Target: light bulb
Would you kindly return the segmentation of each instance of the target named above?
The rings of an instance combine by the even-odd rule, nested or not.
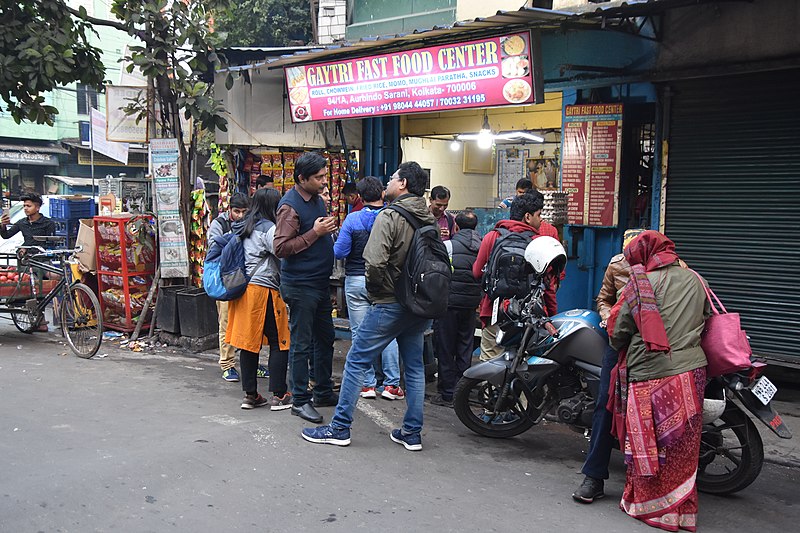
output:
[[[461,144],[459,141],[455,140],[453,140],[450,144],[450,149],[455,152],[460,150]]]
[[[491,149],[493,142],[493,136],[490,130],[482,129],[479,133],[477,139],[477,146],[482,149]]]

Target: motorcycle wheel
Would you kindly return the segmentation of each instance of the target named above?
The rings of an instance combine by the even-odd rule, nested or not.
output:
[[[525,392],[523,397],[516,396],[513,405],[509,405],[507,410],[497,414],[492,413],[496,399],[502,388],[483,380],[462,378],[457,385],[454,397],[454,410],[460,421],[469,429],[480,435],[492,438],[506,438],[516,436],[530,429],[539,413],[535,407],[537,403],[531,395]]]
[[[705,493],[724,495],[735,493],[749,486],[758,476],[762,468],[764,456],[763,443],[757,429],[749,417],[734,403],[728,402],[723,415],[712,423],[704,425],[701,439],[697,481],[698,490]]]

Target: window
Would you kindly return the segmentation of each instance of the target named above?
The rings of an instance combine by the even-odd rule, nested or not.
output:
[[[89,110],[87,103],[94,109],[98,109],[97,93],[94,89],[83,84],[77,84],[77,113],[80,115],[89,115]]]

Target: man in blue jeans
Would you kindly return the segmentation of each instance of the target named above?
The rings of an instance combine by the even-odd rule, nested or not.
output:
[[[345,290],[352,340],[356,338],[359,327],[371,305],[366,288],[365,267],[363,253],[376,217],[383,208],[383,186],[377,178],[370,176],[364,178],[355,185],[357,195],[362,202],[361,209],[349,214],[343,223],[334,247],[334,254],[337,259],[346,259],[345,268]],[[406,395],[400,385],[399,357],[397,343],[393,340],[381,354],[382,367],[384,375],[383,388],[380,394],[382,398],[389,400],[403,399]],[[369,367],[360,394],[361,398],[372,399],[377,397],[377,380],[375,367]]]
[[[384,209],[376,218],[364,252],[366,288],[373,303],[361,324],[346,360],[339,401],[330,425],[304,429],[301,436],[309,442],[345,446],[350,445],[350,429],[365,375],[379,355],[393,339],[397,340],[399,355],[404,364],[407,408],[402,427],[391,431],[390,437],[393,442],[403,445],[407,450],[417,451],[422,449],[421,432],[422,428],[425,380],[423,357],[423,335],[431,320],[414,315],[401,306],[395,297],[394,288],[403,266],[415,230],[396,210]],[[415,161],[400,164],[387,186],[385,199],[405,209],[424,224],[434,224],[435,220],[428,209],[424,197],[427,175]]]
[[[276,256],[282,259],[280,293],[289,309],[290,345],[289,361],[291,390],[293,398],[292,414],[315,423],[322,422],[322,416],[315,407],[336,405],[339,397],[333,392],[331,377],[332,368],[334,333],[329,287],[333,264],[333,241],[331,235],[336,229],[335,218],[327,216],[326,208],[320,194],[327,184],[327,159],[317,152],[307,152],[297,159],[294,171],[296,185],[284,195],[278,206],[274,245]],[[309,363],[313,359],[315,382],[313,397],[309,390]]]

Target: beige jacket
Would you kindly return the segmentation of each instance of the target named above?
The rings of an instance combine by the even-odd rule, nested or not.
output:
[[[606,270],[601,287],[596,299],[597,305],[597,310],[600,315],[602,320],[607,321],[610,315],[612,308],[617,301],[621,290],[625,287],[629,279],[630,273],[630,266],[625,258],[623,254],[618,254],[611,258]]]

